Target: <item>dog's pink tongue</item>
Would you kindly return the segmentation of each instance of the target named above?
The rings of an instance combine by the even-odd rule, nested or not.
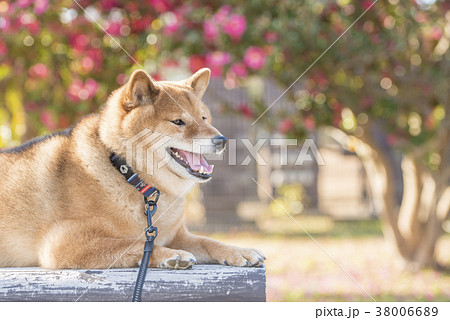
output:
[[[200,155],[200,158],[201,164],[208,172],[212,173],[213,171],[214,165],[210,165],[206,160],[204,157],[205,156]]]
[[[188,151],[178,149],[178,153],[188,162],[190,167],[195,171],[199,171],[202,165],[208,172],[212,172],[214,166],[209,164],[208,163],[205,158],[201,155],[196,153],[192,153]]]

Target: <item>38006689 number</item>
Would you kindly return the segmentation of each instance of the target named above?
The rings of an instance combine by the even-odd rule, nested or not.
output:
[[[431,316],[433,317],[438,315],[438,307],[383,307],[385,308],[380,307],[376,307],[376,316],[420,316]]]

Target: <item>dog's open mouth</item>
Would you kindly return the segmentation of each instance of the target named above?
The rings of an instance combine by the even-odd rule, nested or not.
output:
[[[210,165],[206,160],[202,154],[194,153],[184,150],[173,148],[169,148],[168,152],[176,161],[178,163],[182,166],[187,169],[190,174],[196,177],[204,179],[209,179],[213,171],[214,165]]]

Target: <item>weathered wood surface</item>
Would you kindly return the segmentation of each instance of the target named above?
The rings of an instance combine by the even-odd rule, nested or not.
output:
[[[48,270],[37,268],[0,268],[0,301],[131,301],[133,291],[138,269],[120,269],[100,270]],[[265,301],[266,297],[265,268],[246,268],[228,267],[217,265],[198,265],[189,270],[149,269],[143,290],[142,301]]]

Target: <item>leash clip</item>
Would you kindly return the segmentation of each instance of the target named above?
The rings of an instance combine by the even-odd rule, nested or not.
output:
[[[154,241],[157,236],[157,227],[153,226],[152,218],[155,213],[157,210],[157,202],[159,199],[160,193],[158,190],[151,196],[156,195],[155,199],[149,201],[147,197],[144,197],[145,206],[145,210],[144,212],[147,217],[148,226],[145,230],[146,238],[150,241]]]
[[[148,201],[145,206],[145,210],[144,212],[146,216],[150,216],[151,217],[153,216],[157,209],[157,204],[152,201]]]
[[[149,226],[151,227],[149,227],[145,229],[146,235],[147,240],[152,241],[157,237],[158,233],[157,227]]]

